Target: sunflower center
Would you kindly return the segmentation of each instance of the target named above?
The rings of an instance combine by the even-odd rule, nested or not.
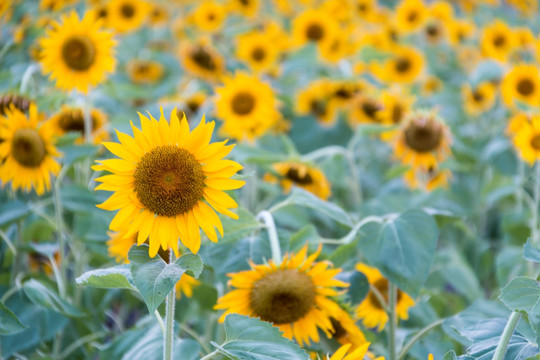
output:
[[[362,103],[361,107],[362,111],[368,118],[372,119],[376,119],[376,115],[381,109],[381,108],[378,103],[373,102],[370,101]]]
[[[136,72],[138,72],[140,74],[147,74],[149,72],[150,68],[151,67],[147,64],[145,63],[141,63],[137,65]]]
[[[517,87],[517,90],[521,95],[526,96],[530,95],[534,92],[535,88],[535,84],[529,79],[521,79],[517,84],[516,89]]]
[[[378,280],[371,286],[374,286],[383,298],[386,304],[387,302],[388,304],[388,288],[389,288],[387,279],[382,278]],[[379,309],[383,309],[385,304],[381,304],[379,299],[375,294],[373,291],[369,291],[369,295],[368,295],[370,303],[374,306]]]
[[[259,62],[263,60],[266,56],[265,50],[259,47],[258,47],[253,50],[251,55],[254,60]]]
[[[251,93],[243,91],[238,93],[233,97],[232,102],[232,109],[236,114],[243,115],[249,114],[253,110],[255,106],[255,99]]]
[[[404,110],[402,106],[400,105],[395,105],[392,110],[392,122],[395,124],[400,123],[403,117]]]
[[[147,210],[162,216],[173,217],[191,210],[203,196],[205,175],[200,164],[192,154],[187,150],[174,145],[162,145],[153,149],[142,157],[134,172],[134,186],[137,197]]]
[[[313,179],[311,175],[310,175],[308,171],[303,172],[305,173],[300,173],[298,169],[296,168],[291,168],[286,172],[285,176],[290,180],[298,184],[307,185],[311,184],[313,183]]]
[[[418,13],[416,12],[413,12],[409,13],[409,14],[407,18],[408,22],[413,23],[418,19]]]
[[[310,277],[306,274],[295,269],[276,270],[255,282],[250,294],[250,306],[253,310],[255,315],[266,321],[276,324],[283,324],[292,323],[302,318],[314,308],[315,304],[316,289]]]
[[[194,101],[189,101],[185,104],[192,113],[196,113],[198,110],[200,106],[200,104],[198,102]]]
[[[536,134],[535,137],[534,135],[530,141],[530,145],[536,150],[540,150],[540,134]]]
[[[310,111],[311,113],[316,115],[317,116],[324,116],[326,113],[326,107],[323,101],[313,100],[310,104]]]
[[[44,159],[46,154],[46,147],[44,142],[37,130],[24,128],[15,131],[12,141],[11,153],[16,161],[23,166],[28,167],[35,168],[40,166]]]
[[[396,69],[399,73],[403,73],[407,71],[411,68],[411,63],[409,59],[407,58],[401,57],[396,60],[395,67]]]
[[[502,35],[499,35],[494,38],[493,43],[496,47],[500,47],[504,46],[506,42],[506,38]]]
[[[134,16],[135,14],[135,9],[132,4],[123,4],[120,9],[122,15],[126,18],[130,18]]]
[[[332,317],[330,319],[333,328],[332,337],[335,339],[339,339],[347,335],[347,331],[346,330],[337,319],[336,319]]]
[[[214,60],[210,54],[202,47],[198,47],[191,55],[192,60],[200,66],[205,69],[212,71],[216,69],[216,65]]]
[[[306,35],[309,40],[317,42],[318,41],[322,39],[324,35],[324,31],[320,24],[310,24],[307,29],[306,31]]]
[[[478,103],[480,103],[482,102],[484,98],[483,94],[477,91],[474,91],[472,95],[474,101]]]
[[[96,49],[91,39],[83,35],[75,35],[68,38],[64,43],[61,50],[62,58],[69,68],[79,71],[87,70],[94,62],[96,55]]]
[[[435,24],[431,24],[427,26],[426,31],[426,32],[429,37],[435,37],[438,35],[439,31],[438,27]]]
[[[72,110],[74,111],[69,111],[62,114],[59,121],[59,125],[61,129],[65,132],[78,132],[84,134],[85,127],[84,124],[84,116],[82,110]],[[91,116],[92,125],[92,129],[95,129],[97,126],[97,121],[95,117]]]
[[[334,95],[342,99],[349,99],[353,96],[353,92],[345,88],[339,88],[339,89],[335,91]]]
[[[428,121],[424,122],[412,122],[405,130],[404,135],[406,145],[410,148],[418,152],[423,153],[432,151],[438,148],[442,138],[442,129],[440,125],[432,121]]]

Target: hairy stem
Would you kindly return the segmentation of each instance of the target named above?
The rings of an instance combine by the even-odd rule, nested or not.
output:
[[[167,296],[166,301],[166,318],[164,342],[164,353],[163,360],[173,360],[174,335],[174,322],[175,300],[175,296],[176,290],[174,286]],[[174,251],[170,251],[170,263],[174,263],[175,259]]]
[[[397,360],[396,349],[396,340],[397,318],[397,311],[396,307],[397,299],[397,289],[394,284],[390,283],[388,291],[389,301],[389,329],[388,333],[389,353],[389,360]]]
[[[273,263],[277,265],[281,264],[282,257],[281,256],[281,251],[279,241],[275,224],[272,214],[268,211],[265,210],[260,212],[257,216],[257,220],[262,220],[266,226],[268,232],[272,254]]]
[[[514,311],[510,316],[501,336],[494,355],[492,360],[504,360],[505,354],[510,341],[510,339],[519,321],[521,316],[521,312]]]

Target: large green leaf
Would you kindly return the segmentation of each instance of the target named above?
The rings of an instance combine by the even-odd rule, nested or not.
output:
[[[22,287],[27,297],[35,304],[55,311],[67,316],[74,317],[78,317],[85,316],[85,314],[62,298],[55,292],[37,280],[36,279],[32,279],[23,283]]]
[[[133,245],[128,254],[131,265],[131,273],[133,280],[135,286],[142,296],[150,312],[153,313],[166,297],[180,279],[184,271],[197,278],[202,271],[203,266],[202,261],[198,255],[186,254],[177,259],[174,263],[167,264],[159,255],[151,259],[148,253],[149,246],[144,244],[140,246]]]
[[[17,220],[23,217],[29,213],[30,209],[27,204],[19,200],[14,200],[0,205],[0,226],[4,225]]]
[[[0,301],[0,335],[4,336],[16,334],[23,331],[27,327],[22,324],[18,318]]]
[[[439,232],[434,218],[422,211],[416,210],[410,210],[381,223],[375,222],[366,224],[361,230],[361,235],[358,247],[369,264],[377,267],[381,272],[401,289],[416,298],[428,275],[434,258]]]
[[[101,288],[123,288],[132,290],[136,290],[132,283],[132,279],[129,266],[123,265],[119,266],[116,266],[104,269],[98,269],[86,272],[76,279],[76,283],[79,285],[83,285]]]
[[[236,241],[241,238],[249,234],[258,229],[262,228],[262,224],[258,222],[254,216],[247,210],[243,208],[239,208],[236,212],[239,217],[238,219],[231,219],[230,217],[222,216],[221,219],[223,225],[224,233],[224,237],[220,242]]]
[[[230,314],[225,319],[224,325],[226,336],[225,342],[221,345],[214,344],[220,351],[224,355],[233,360],[281,360],[285,359],[290,360],[309,360],[308,354],[292,341],[282,336],[278,328],[271,325],[256,318],[252,318],[236,314]]]

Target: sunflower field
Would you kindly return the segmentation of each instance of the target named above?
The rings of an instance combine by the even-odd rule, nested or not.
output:
[[[538,0],[0,0],[0,360],[49,360],[525,360],[540,359],[540,29]]]

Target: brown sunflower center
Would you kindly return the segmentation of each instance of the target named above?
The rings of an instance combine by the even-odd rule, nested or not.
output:
[[[34,168],[39,167],[46,155],[46,147],[44,142],[37,130],[24,128],[15,131],[12,141],[11,152],[16,161],[23,166]]]
[[[501,35],[497,35],[493,40],[493,42],[494,46],[498,47],[502,47],[506,44],[506,40],[505,36]]]
[[[134,16],[136,11],[133,5],[131,4],[123,4],[120,9],[121,14],[126,18],[130,18]]]
[[[316,42],[322,39],[324,35],[324,31],[321,25],[316,23],[313,23],[308,26],[306,30],[306,34],[307,38],[311,41],[315,41]]]
[[[404,57],[401,57],[397,59],[395,63],[395,68],[399,73],[403,73],[408,71],[411,67],[411,63],[409,59]]]
[[[354,92],[350,90],[343,87],[337,89],[334,93],[335,96],[345,100],[348,99],[352,98]]]
[[[307,185],[308,185],[313,183],[313,179],[312,177],[306,169],[306,171],[301,173],[298,169],[298,168],[293,167],[293,168],[288,169],[285,175],[287,179],[288,179],[298,184]]]
[[[347,331],[346,330],[337,319],[336,319],[332,317],[330,318],[333,329],[332,336],[335,339],[339,339],[347,335]]]
[[[376,120],[376,116],[378,112],[382,109],[380,105],[380,104],[377,103],[372,101],[367,101],[362,103],[361,108],[362,112],[369,118],[373,120]]]
[[[142,157],[134,172],[134,186],[137,197],[144,207],[150,211],[162,216],[173,217],[191,210],[203,196],[205,176],[201,165],[188,150],[172,145],[162,145],[153,149]]]
[[[392,122],[395,124],[400,123],[403,117],[404,111],[403,107],[402,106],[398,104],[399,105],[395,105],[392,110]]]
[[[253,59],[254,60],[258,62],[262,61],[266,56],[266,53],[263,48],[257,47],[252,51],[251,55]]]
[[[415,11],[413,11],[408,14],[407,19],[408,22],[413,23],[417,21],[419,17],[419,14]]]
[[[530,141],[530,145],[536,150],[540,150],[540,134],[536,134],[536,135],[532,137]]]
[[[248,92],[243,91],[239,92],[233,97],[231,105],[232,105],[232,109],[236,114],[243,115],[249,114],[255,107],[256,101],[253,95]]]
[[[207,70],[212,71],[216,69],[216,64],[211,54],[207,51],[201,46],[196,49],[191,55],[191,59],[197,64],[203,68]]]
[[[313,114],[317,116],[324,116],[326,113],[326,106],[324,102],[322,101],[316,100],[314,100],[310,102],[310,112]]]
[[[254,315],[259,316],[262,320],[278,324],[283,324],[292,323],[300,319],[310,312],[315,306],[316,289],[311,279],[306,273],[294,269],[276,270],[255,282],[250,294],[250,307],[253,309]]]
[[[98,10],[97,15],[98,18],[106,18],[108,16],[108,12],[106,8],[102,8]]]
[[[530,79],[524,78],[526,79],[522,79],[517,83],[516,88],[519,93],[524,96],[527,96],[532,94],[535,90],[535,85]]]
[[[84,126],[84,117],[83,112],[79,109],[73,109],[75,110],[63,112],[61,116],[58,123],[61,129],[65,132],[79,132],[84,134],[85,127]],[[97,120],[95,116],[91,116],[92,125],[92,129],[95,129],[97,126]]]
[[[198,110],[200,106],[200,104],[196,101],[187,101],[186,105],[189,110],[193,113],[196,113]]]
[[[136,67],[136,72],[142,75],[146,74],[149,72],[150,68],[149,64],[145,63],[138,63]]]
[[[426,34],[430,37],[434,38],[435,36],[436,38],[439,33],[439,29],[437,25],[433,24],[429,24],[426,29]]]
[[[96,49],[94,44],[91,39],[83,35],[75,35],[70,37],[63,43],[61,51],[62,58],[70,69],[78,71],[84,71],[90,68],[93,63],[94,63],[96,55]]]
[[[407,126],[404,132],[405,143],[410,148],[421,153],[429,152],[437,149],[441,141],[443,135],[441,125],[433,121],[422,121],[420,122],[413,122]]]

